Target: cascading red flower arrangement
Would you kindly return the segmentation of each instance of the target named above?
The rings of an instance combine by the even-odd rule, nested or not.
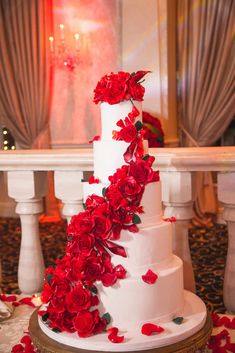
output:
[[[114,266],[111,261],[112,254],[126,257],[125,249],[114,242],[120,238],[122,229],[132,232],[138,232],[138,225],[141,221],[139,215],[144,212],[140,204],[146,184],[159,180],[159,173],[151,169],[155,158],[144,154],[143,141],[143,131],[141,121],[134,124],[135,118],[140,114],[133,104],[133,109],[124,120],[120,120],[117,124],[121,129],[113,133],[116,140],[123,140],[130,143],[124,156],[127,164],[116,170],[114,174],[109,177],[110,185],[103,189],[102,196],[92,195],[87,198],[84,205],[84,211],[72,217],[67,229],[68,243],[65,256],[56,262],[56,267],[47,269],[42,298],[43,303],[47,304],[46,309],[40,312],[43,321],[54,331],[77,332],[79,337],[86,337],[104,331],[111,320],[109,313],[105,313],[101,318],[99,311],[95,307],[99,304],[98,291],[95,285],[99,281],[105,286],[113,286],[117,280],[125,279],[126,271],[122,265]],[[123,73],[113,74],[103,77],[95,89],[95,102],[106,101],[111,104],[117,103],[124,99],[143,100],[144,88],[138,82],[148,71],[140,71],[133,74]],[[109,335],[111,341],[120,342],[124,339],[117,337],[117,332],[112,331]],[[91,178],[89,183],[98,183],[99,179]]]

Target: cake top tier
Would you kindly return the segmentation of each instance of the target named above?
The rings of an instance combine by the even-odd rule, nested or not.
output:
[[[111,105],[105,102],[104,101],[101,105],[101,129],[102,131],[101,136],[101,140],[104,141],[109,141],[113,140],[113,131],[119,131],[120,127],[117,126],[117,122],[121,119],[124,120],[131,112],[133,108],[133,104],[138,109],[139,113],[139,114],[135,119],[135,121],[141,121],[142,123],[142,102],[136,101],[133,102],[129,100],[128,101],[124,101],[117,104]]]

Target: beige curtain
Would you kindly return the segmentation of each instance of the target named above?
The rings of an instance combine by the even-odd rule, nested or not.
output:
[[[4,126],[8,128],[14,137],[18,147],[22,149],[41,149],[50,148],[49,117],[51,96],[52,78],[52,72],[49,59],[49,47],[48,39],[52,32],[53,21],[52,20],[52,0],[0,0],[0,113],[0,126]],[[59,218],[57,203],[54,196],[54,186],[52,173],[48,173],[48,186],[49,190],[47,198],[45,200],[45,211],[50,220]]]
[[[0,122],[2,126],[6,126],[11,132],[20,148],[24,149],[33,148],[46,148],[50,147],[49,124],[50,91],[51,83],[51,71],[48,58],[49,53],[48,44],[48,38],[51,33],[52,27],[52,0],[0,0],[0,68]]]
[[[177,0],[177,50],[179,115],[181,134],[181,146],[211,146],[220,138],[235,115],[235,59],[234,41],[235,19],[235,0]],[[216,211],[216,203],[211,174],[207,173],[197,173],[197,210],[199,214]]]

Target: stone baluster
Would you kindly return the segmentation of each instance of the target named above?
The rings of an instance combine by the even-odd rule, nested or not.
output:
[[[173,236],[173,252],[182,259],[183,263],[184,281],[184,288],[195,293],[195,283],[188,238],[189,223],[193,216],[193,201],[194,197],[193,193],[192,180],[193,175],[189,172],[164,172],[166,171],[160,173],[162,184],[162,197],[164,208],[164,218],[175,217],[177,221],[173,224],[174,229]]]
[[[231,172],[223,173],[221,171],[218,175],[218,198],[224,208],[223,218],[227,222],[228,230],[228,247],[226,263],[224,277],[223,294],[225,307],[229,313],[235,314],[235,172]]]
[[[16,203],[16,213],[19,214],[21,222],[21,241],[19,262],[18,271],[18,284],[22,293],[27,294],[33,294],[41,291],[43,283],[44,273],[44,264],[40,241],[39,231],[38,217],[43,211],[42,197],[46,196],[47,188],[47,172],[33,171],[8,171],[8,193],[11,198],[15,199]]]
[[[54,175],[55,185],[55,196],[62,201],[63,205],[62,213],[66,218],[69,225],[71,217],[76,214],[84,210],[83,207],[83,197],[82,186],[83,172],[79,171],[55,171]]]

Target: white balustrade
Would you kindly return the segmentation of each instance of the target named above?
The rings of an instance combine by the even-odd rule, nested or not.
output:
[[[41,199],[46,192],[38,178],[39,172],[54,171],[55,179],[55,194],[64,204],[62,214],[69,220],[72,215],[82,210],[82,189],[81,180],[85,171],[91,171],[93,167],[92,149],[68,149],[66,150],[28,150],[4,151],[0,152],[0,171],[7,171],[9,182],[9,196],[13,197],[17,202],[16,212],[20,215],[22,228],[21,259],[19,265],[19,285],[23,292],[35,292],[40,289],[42,281],[42,258],[39,239],[37,217],[42,212]],[[235,313],[235,262],[234,258],[235,254],[235,190],[235,147],[210,147],[208,148],[174,148],[150,149],[150,153],[157,158],[153,167],[160,170],[163,188],[163,201],[165,208],[164,216],[168,218],[172,216],[176,217],[178,221],[174,225],[175,230],[174,243],[174,252],[183,259],[184,264],[185,286],[191,290],[195,289],[188,239],[188,223],[193,215],[192,207],[194,199],[194,171],[218,171],[218,198],[224,208],[224,219],[228,222],[229,242],[224,284],[224,296],[225,304],[229,311]],[[22,178],[22,174],[16,172],[28,172],[28,179]],[[21,186],[21,192],[14,190],[16,184]],[[25,267],[31,267],[32,271],[25,271]]]
[[[8,171],[8,193],[10,197],[14,198],[17,203],[16,212],[20,216],[22,233],[18,272],[18,284],[21,291],[26,294],[36,293],[41,290],[43,282],[44,268],[44,264],[39,237],[38,215],[43,212],[42,197],[46,195],[47,191],[47,173],[40,171],[36,172],[32,171]]]
[[[67,222],[69,223],[72,216],[79,213],[79,212],[83,211],[83,195],[82,186],[83,172],[79,171],[55,171],[54,175],[55,183],[55,196],[62,201],[64,205],[62,210],[62,214],[67,218]]]
[[[193,192],[192,173],[188,172],[178,172],[174,171],[170,172],[161,171],[160,177],[162,182],[162,199],[165,207],[164,214],[165,218],[175,217],[177,221],[174,225],[173,244],[173,250],[175,254],[181,258],[183,262],[184,284],[185,289],[195,292],[195,283],[188,238],[188,225],[194,214],[193,209],[193,203],[194,197]]]

